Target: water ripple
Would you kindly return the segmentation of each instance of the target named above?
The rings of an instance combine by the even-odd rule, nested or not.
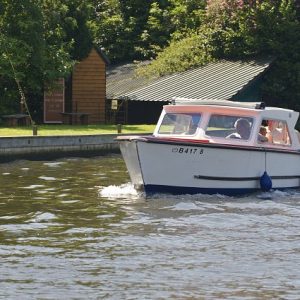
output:
[[[219,195],[187,195],[173,196],[161,194],[146,198],[130,184],[125,165],[120,156],[89,158],[64,159],[52,162],[24,161],[0,165],[1,180],[0,193],[0,237],[1,241],[0,252],[0,298],[13,299],[174,299],[299,299],[300,273],[298,266],[300,259],[300,191],[275,191],[253,194],[238,198]]]

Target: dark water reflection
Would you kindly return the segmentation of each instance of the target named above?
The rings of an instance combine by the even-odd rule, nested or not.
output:
[[[19,161],[0,165],[0,260],[0,295],[2,299],[133,299],[300,299],[300,191],[276,192],[269,193],[267,201],[262,193],[241,198],[230,198],[219,195],[173,196],[160,195],[147,200],[131,187],[123,161],[119,155],[86,159],[63,159],[55,161]]]

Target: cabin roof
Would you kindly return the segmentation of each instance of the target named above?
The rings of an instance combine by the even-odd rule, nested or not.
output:
[[[285,120],[289,124],[290,128],[294,128],[295,125],[299,116],[299,113],[290,109],[287,109],[275,107],[265,107],[259,103],[250,103],[236,102],[220,100],[208,100],[205,104],[205,99],[202,105],[198,103],[203,100],[200,99],[192,101],[188,101],[188,99],[184,99],[189,102],[187,105],[182,102],[178,104],[174,105],[164,105],[164,110],[169,113],[187,113],[206,112],[215,114],[228,115],[235,115],[237,114],[241,116],[254,116],[266,119]]]
[[[129,64],[110,69],[107,74],[107,98],[112,99],[124,99],[140,101],[159,101],[170,102],[173,97],[203,98],[226,99],[230,99],[252,82],[268,68],[272,60],[268,58],[243,61],[231,61],[223,60],[210,63],[204,66],[192,69],[187,71],[166,76],[156,79],[151,79],[135,76],[135,70],[137,65]]]

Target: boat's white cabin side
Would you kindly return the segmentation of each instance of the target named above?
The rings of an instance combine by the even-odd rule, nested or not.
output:
[[[154,132],[154,136],[162,138],[172,138],[198,140],[206,140],[210,143],[214,143],[266,147],[270,147],[296,150],[300,149],[299,133],[294,129],[299,115],[299,113],[292,110],[272,107],[268,107],[263,109],[240,107],[234,107],[214,105],[165,105]]]

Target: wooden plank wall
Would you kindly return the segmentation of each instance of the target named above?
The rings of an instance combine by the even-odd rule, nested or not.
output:
[[[76,65],[73,72],[72,83],[72,112],[80,112],[89,114],[88,124],[105,123],[105,108],[106,86],[106,70],[104,61],[94,48],[93,48],[88,57]]]
[[[59,78],[55,83],[53,90],[48,90],[45,86],[44,99],[44,123],[62,123],[62,114],[60,113],[64,112],[64,96],[65,98],[64,91],[65,85],[64,80],[63,78]]]

